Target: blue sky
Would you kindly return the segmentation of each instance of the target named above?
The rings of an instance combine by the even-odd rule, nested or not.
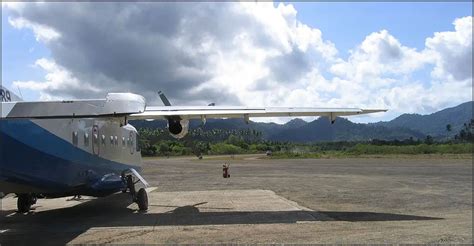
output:
[[[413,3],[376,3],[366,2],[344,3],[339,2],[333,3],[291,3],[297,11],[297,20],[313,28],[321,30],[323,39],[332,42],[339,52],[338,56],[345,60],[350,56],[350,50],[356,48],[370,34],[385,29],[403,45],[421,52],[425,47],[425,41],[427,37],[432,37],[435,32],[453,31],[453,21],[457,18],[468,16],[472,16],[472,2],[436,3],[417,2]],[[10,14],[6,8],[2,8],[2,83],[18,93],[18,88],[12,88],[12,81],[44,81],[46,73],[43,69],[33,66],[36,60],[43,58],[53,59],[51,52],[43,43],[37,41],[32,30],[28,28],[15,29],[7,22]],[[430,74],[434,65],[427,64],[422,69],[418,69],[408,75],[410,79],[428,87],[431,82]],[[39,93],[32,90],[22,90],[23,97],[28,100],[34,100],[39,98]],[[324,77],[331,79],[333,75],[326,71],[321,71]]]
[[[385,3],[362,2],[348,3],[339,2],[333,3],[310,3],[292,3],[298,12],[299,18],[302,22],[306,24],[321,30],[324,38],[333,41],[343,57],[348,55],[347,51],[363,41],[366,36],[373,32],[386,29],[399,40],[402,44],[419,49],[423,49],[426,37],[432,36],[434,32],[448,31],[453,29],[452,22],[457,18],[472,15],[472,2],[440,3],[413,2]]]
[[[12,88],[11,83],[17,80],[41,80],[45,74],[42,70],[32,67],[36,60],[43,57],[50,57],[50,51],[41,43],[36,41],[35,37],[32,31],[25,29],[19,30],[12,27],[8,22],[8,11],[2,10],[2,84],[18,94],[18,88]],[[26,99],[31,100],[37,99],[38,94],[30,91],[21,92]]]
[[[320,29],[323,34],[323,38],[332,41],[336,46],[341,57],[345,59],[350,55],[350,50],[354,49],[356,45],[361,43],[367,35],[384,29],[397,38],[403,45],[415,48],[419,51],[425,48],[425,38],[433,36],[434,32],[447,31],[451,31],[453,28],[452,22],[457,18],[472,15],[472,2],[459,2],[449,3],[437,2],[433,3],[419,2],[397,2],[393,3],[389,2],[384,3],[364,2],[345,3],[341,2],[331,3],[327,3],[323,2],[319,3],[304,2],[302,3],[293,3],[301,21],[309,26]],[[429,73],[430,65],[424,69],[416,72],[411,75],[412,78],[426,85],[429,81]]]

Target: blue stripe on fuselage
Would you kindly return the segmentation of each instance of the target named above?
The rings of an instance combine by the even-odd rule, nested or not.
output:
[[[106,174],[114,173],[118,176],[124,170],[137,167],[131,165],[123,164],[105,159],[85,151],[60,138],[32,122],[28,120],[0,120],[0,180],[38,188],[47,192],[56,193],[68,192],[82,186],[85,188],[97,182]]]

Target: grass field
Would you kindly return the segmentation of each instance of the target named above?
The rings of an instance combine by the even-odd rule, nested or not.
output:
[[[473,159],[473,154],[471,153],[454,154],[450,153],[443,154],[439,153],[425,154],[360,154],[342,153],[338,151],[329,151],[322,153],[277,153],[269,157],[264,157],[270,159],[328,159],[361,158],[383,158],[398,159],[396,158],[405,159]]]
[[[307,148],[300,148],[296,151],[274,151],[271,156],[267,156],[263,153],[242,153],[238,151],[223,151],[208,155],[204,155],[203,158],[208,159],[228,160],[255,159],[316,159],[339,158],[426,158],[433,159],[437,158],[466,159],[473,159],[473,144],[469,143],[460,143],[456,144],[435,144],[401,145],[402,146],[393,145],[357,144],[354,146],[340,150],[311,150]],[[176,158],[197,159],[197,157],[192,155],[180,155],[182,156],[162,157],[146,157],[149,158]]]
[[[461,157],[465,158],[466,157],[472,156],[473,150],[473,144],[461,143],[463,144],[439,144],[429,145],[425,144],[413,145],[401,145],[403,146],[386,145],[358,144],[350,148],[342,150],[316,151],[312,152],[308,151],[285,151],[273,153],[272,158],[325,158],[350,157],[365,156],[363,157],[372,156],[402,156],[425,155],[440,156]]]

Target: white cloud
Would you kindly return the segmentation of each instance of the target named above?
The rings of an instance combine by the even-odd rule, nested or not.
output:
[[[441,32],[436,32],[434,36],[426,39],[426,46],[432,53],[436,61],[436,66],[433,72],[433,77],[438,79],[463,81],[462,80],[472,80],[472,18],[470,15],[469,17],[459,18],[454,21],[455,31]]]
[[[37,41],[49,42],[50,41],[56,39],[60,37],[60,34],[53,29],[43,25],[33,23],[23,18],[17,18],[13,19],[9,18],[9,23],[14,27],[18,29],[28,28],[33,30],[34,33]]]
[[[337,48],[332,42],[323,38],[323,34],[319,29],[310,27],[298,20],[297,12],[291,4],[255,3],[226,3],[218,4],[196,3],[177,4],[167,3],[49,3],[40,4],[31,3],[11,7],[10,24],[17,28],[29,28],[52,52],[52,60],[39,60],[36,65],[48,73],[44,81],[15,81],[17,86],[41,91],[43,98],[68,97],[96,97],[111,91],[130,91],[142,94],[154,103],[158,103],[155,92],[162,89],[175,104],[207,104],[214,101],[217,105],[232,104],[279,106],[354,107],[390,108],[391,113],[372,116],[377,118],[407,112],[429,112],[471,99],[472,75],[472,17],[457,19],[454,23],[454,31],[436,33],[426,40],[426,48],[420,51],[404,45],[386,30],[374,31],[352,50],[350,56],[345,60],[339,57]],[[411,76],[417,72],[426,72],[429,76],[431,66],[432,81],[418,81]]]
[[[340,59],[331,66],[330,70],[335,76],[333,81],[337,88],[337,96],[332,100],[339,103],[357,103],[368,106],[388,108],[390,112],[384,115],[396,116],[402,113],[430,113],[448,106],[452,106],[472,99],[472,17],[464,17],[454,21],[455,31],[441,32],[434,33],[435,36],[426,38],[426,47],[420,51],[403,45],[386,30],[375,32],[367,36],[364,41],[353,50],[347,60]],[[431,75],[431,80],[423,81],[419,81],[413,78],[413,73],[418,72],[430,73],[426,67],[434,65]],[[381,114],[373,116],[380,118]]]
[[[61,99],[70,95],[88,94],[93,95],[101,92],[101,90],[92,85],[81,81],[71,75],[69,71],[58,65],[53,61],[43,58],[37,60],[34,66],[43,70],[46,71],[45,81],[14,81],[13,86],[18,88],[36,91],[40,92],[40,100]],[[44,92],[48,90],[48,94]]]
[[[361,83],[373,84],[379,78],[384,76],[393,75],[399,76],[404,74],[408,74],[420,68],[428,61],[423,53],[417,52],[415,49],[404,46],[386,30],[382,30],[368,35],[363,42],[352,51],[350,56],[347,61],[340,60],[333,65],[330,69],[335,75],[344,78],[350,78],[355,81]],[[387,84],[378,84],[382,87]]]

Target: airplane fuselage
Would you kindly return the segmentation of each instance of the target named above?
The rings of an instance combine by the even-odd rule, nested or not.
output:
[[[137,130],[132,126],[124,123],[124,118],[97,118],[95,119],[49,119],[31,120],[21,119],[0,121],[0,191],[6,193],[36,193],[52,197],[80,194],[98,196],[104,196],[126,188],[126,184],[121,176],[123,171],[132,168],[139,171],[141,163],[141,154],[138,148]]]

